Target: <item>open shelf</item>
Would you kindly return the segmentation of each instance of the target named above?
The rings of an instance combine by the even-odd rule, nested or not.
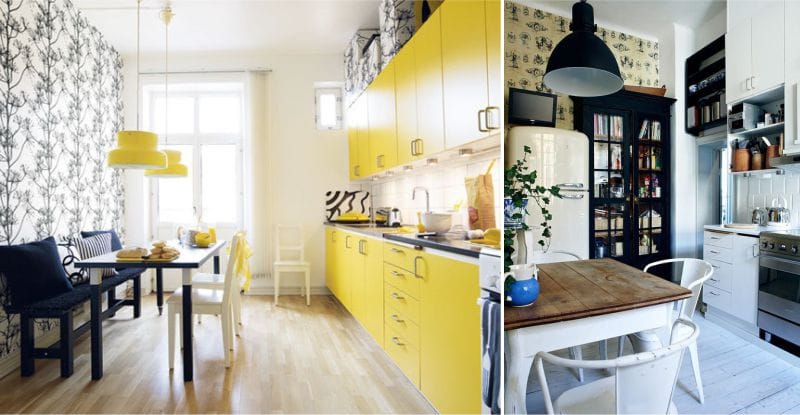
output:
[[[685,60],[685,89],[686,97],[684,111],[686,118],[685,130],[689,135],[700,136],[706,131],[727,125],[726,106],[724,101],[725,87],[725,39],[724,35],[713,41]],[[710,111],[718,108],[719,118],[703,123],[701,122],[704,107],[711,107]],[[698,125],[689,126],[690,115],[688,111],[692,107],[695,115],[693,122]]]
[[[730,173],[734,176],[738,176],[747,177],[755,175],[758,176],[762,175],[777,174],[783,174],[785,170],[776,168],[772,168],[771,169],[749,170],[747,171],[733,172]]]
[[[783,131],[784,127],[784,122],[780,122],[766,126],[742,131],[736,132],[730,132],[730,135],[746,138],[755,137],[765,136],[779,133]]]

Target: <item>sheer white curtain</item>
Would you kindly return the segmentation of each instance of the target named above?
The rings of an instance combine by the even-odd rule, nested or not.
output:
[[[269,161],[270,147],[270,106],[269,91],[270,77],[268,71],[248,71],[245,76],[245,110],[244,177],[244,185],[247,190],[244,201],[245,211],[244,216],[248,239],[253,247],[253,257],[250,262],[253,278],[252,287],[264,286],[265,275],[271,268],[273,253],[273,227],[272,219],[274,198],[272,198]]]

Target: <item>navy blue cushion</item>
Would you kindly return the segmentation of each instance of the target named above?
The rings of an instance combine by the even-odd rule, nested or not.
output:
[[[122,245],[120,240],[116,232],[112,228],[112,230],[87,231],[81,231],[81,238],[88,238],[100,234],[111,233],[111,248],[114,252],[122,249]]]
[[[38,301],[48,299],[73,290],[62,265],[56,242],[52,236],[41,241],[9,246],[0,246],[0,272],[4,273],[10,296],[9,306],[14,307],[22,307]]]

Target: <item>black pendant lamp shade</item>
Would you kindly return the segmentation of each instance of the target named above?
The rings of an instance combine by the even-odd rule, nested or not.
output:
[[[573,31],[559,42],[554,49],[549,59],[544,77],[544,85],[558,92],[573,96],[588,97],[609,95],[622,89],[623,83],[616,59],[604,42],[594,34],[596,27],[594,23],[593,7],[584,0],[574,4],[572,10],[572,22],[569,28]]]

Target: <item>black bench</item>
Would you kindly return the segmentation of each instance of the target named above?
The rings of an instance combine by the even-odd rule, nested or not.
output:
[[[75,340],[90,329],[90,320],[75,329],[73,322],[73,314],[76,309],[90,300],[90,285],[85,272],[81,270],[71,272],[66,268],[79,259],[72,252],[73,247],[69,241],[60,245],[67,248],[67,253],[62,262],[73,285],[73,291],[17,308],[2,304],[8,315],[16,314],[20,315],[20,325],[21,377],[31,376],[35,370],[35,359],[61,359],[61,377],[69,377],[73,374],[74,346]],[[112,318],[121,307],[132,306],[135,319],[141,316],[141,275],[146,269],[125,269],[112,276],[104,278],[101,285],[102,291],[108,294],[108,308],[102,312],[102,319]],[[34,341],[34,322],[37,318],[58,319],[60,328],[59,342],[47,348],[36,348]],[[129,280],[133,280],[133,299],[116,299],[114,289]]]

